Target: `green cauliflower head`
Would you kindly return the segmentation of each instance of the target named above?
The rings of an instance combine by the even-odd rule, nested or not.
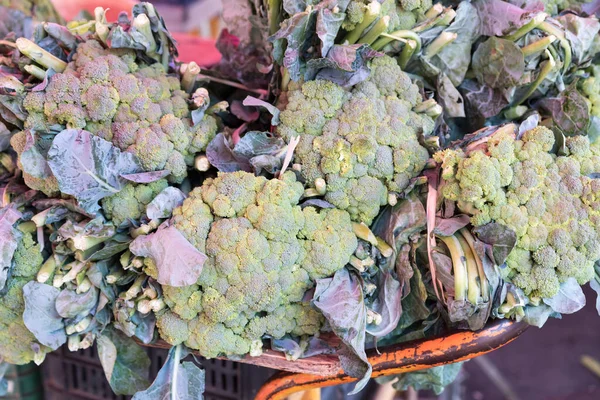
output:
[[[295,161],[301,165],[301,173],[309,186],[313,186],[316,179],[323,178],[327,184],[325,199],[340,209],[347,210],[353,220],[370,224],[388,198],[388,191],[400,192],[408,186],[411,179],[419,175],[429,158],[427,150],[419,144],[418,136],[432,133],[434,123],[427,115],[417,113],[411,110],[422,101],[417,87],[400,68],[394,59],[385,56],[372,60],[370,77],[348,91],[334,83],[322,80],[309,81],[288,93],[288,104],[280,114],[281,123],[278,127],[278,133],[287,141],[300,135],[300,141],[295,151]]]
[[[34,279],[42,264],[43,260],[38,243],[34,239],[33,233],[24,230],[20,236],[12,262],[11,275],[6,284],[5,288],[0,295],[0,360],[13,364],[25,364],[40,358],[51,349],[39,344],[32,333],[28,330],[23,321],[23,314],[25,307],[23,295],[23,288],[26,284]]]
[[[148,184],[141,184],[129,183],[122,188],[124,189],[113,195],[102,199],[102,209],[105,215],[108,219],[112,220],[115,226],[119,226],[130,220],[139,220],[145,213],[147,205],[164,189],[169,185],[166,179],[160,179],[156,181]]]
[[[202,186],[193,190],[182,206],[174,210],[172,222],[192,244],[209,256],[196,285],[181,288],[164,287],[164,298],[169,310],[159,314],[157,324],[161,337],[173,344],[184,342],[189,347],[199,350],[204,357],[248,354],[265,335],[277,338],[290,334],[300,336],[318,333],[324,318],[303,299],[306,291],[313,287],[315,280],[329,276],[345,266],[357,245],[349,214],[339,209],[318,210],[312,207],[301,208],[298,203],[304,189],[292,173],[285,174],[281,180],[270,180],[243,172],[221,174],[216,178],[206,180]]]
[[[434,155],[435,160],[442,165],[443,186],[442,193],[445,198],[455,201],[461,210],[470,214],[472,224],[479,227],[493,221],[502,224],[517,232],[517,243],[507,260],[507,268],[503,275],[531,297],[550,298],[557,294],[561,283],[573,277],[581,284],[587,283],[594,276],[594,264],[600,257],[600,180],[589,177],[591,173],[600,171],[599,147],[584,136],[571,137],[566,140],[568,155],[558,156],[550,152],[554,144],[554,134],[550,129],[540,126],[525,132],[521,139],[516,140],[512,131],[501,130],[489,138],[486,148],[479,148],[467,155],[460,149],[449,149]]]
[[[193,165],[193,155],[204,150],[217,131],[217,120],[208,114],[195,127],[191,122],[187,93],[182,90],[178,78],[168,74],[161,64],[136,64],[135,52],[122,49],[106,49],[97,40],[89,40],[80,44],[64,72],[52,75],[45,90],[28,93],[23,105],[29,114],[24,126],[37,132],[47,132],[57,127],[85,129],[105,139],[120,149],[134,154],[145,171],[170,170],[169,181],[180,183],[187,174],[187,166]],[[35,183],[32,188],[39,189]]]

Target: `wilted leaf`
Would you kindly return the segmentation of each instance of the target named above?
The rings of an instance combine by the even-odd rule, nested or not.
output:
[[[113,329],[105,329],[97,338],[98,355],[106,377],[114,393],[118,395],[131,395],[147,388],[149,384],[147,377],[150,364],[150,359],[144,350],[132,339]]]
[[[584,18],[571,13],[567,13],[556,18],[562,24],[565,29],[565,33],[571,47],[574,64],[579,64],[594,56],[594,52],[590,53],[591,48],[595,50],[594,42],[600,30],[600,23],[597,18],[592,17],[588,18]]]
[[[480,44],[474,52],[471,65],[476,77],[481,84],[485,84],[492,88],[508,88],[517,85],[521,79],[525,70],[524,55],[520,48],[512,41],[507,40],[495,37],[491,37],[486,41]]]
[[[321,56],[326,57],[330,49],[333,47],[335,39],[342,24],[346,16],[343,12],[339,12],[339,7],[337,7],[338,12],[335,12],[336,9],[332,10],[325,8],[321,8],[318,12],[316,27],[316,33],[321,41]]]
[[[377,325],[373,324],[367,325],[366,332],[375,337],[382,337],[388,334],[395,329],[402,313],[401,299],[402,295],[402,284],[392,276],[390,271],[385,270],[380,272],[377,287],[378,293],[376,298],[370,308],[371,309],[381,315],[382,319],[381,323]]]
[[[465,113],[471,128],[476,130],[483,127],[486,119],[493,117],[499,114],[509,103],[501,90],[494,89],[486,85],[481,84],[475,80],[467,79],[461,85],[458,89],[462,93],[465,104]]]
[[[35,137],[36,133],[31,130],[24,131],[26,138],[26,144],[20,156],[20,161],[24,172],[37,178],[44,179],[48,179],[53,175],[48,162],[38,147],[37,148]]]
[[[436,217],[436,222],[434,232],[436,235],[445,236],[450,236],[454,235],[454,233],[468,225],[470,222],[470,217],[465,214],[460,214],[450,218],[446,218]]]
[[[527,305],[524,309],[524,314],[523,320],[530,325],[542,328],[554,311],[553,312],[552,308],[545,304],[541,304],[537,306]]]
[[[465,117],[464,101],[460,93],[452,83],[445,73],[441,73],[438,77],[437,84],[437,94],[440,100],[440,104],[443,106],[445,115],[451,118],[460,118]]]
[[[23,286],[23,296],[25,304],[25,309],[23,315],[23,321],[25,325],[34,335],[37,340],[42,344],[55,350],[65,343],[67,339],[64,324],[62,318],[57,312],[55,306],[56,300],[59,295],[60,291],[55,287],[34,281],[32,281]]]
[[[497,265],[502,265],[514,247],[517,241],[516,234],[514,231],[507,227],[498,223],[488,223],[488,224],[474,228],[473,232],[481,241],[492,246],[494,260]]]
[[[166,362],[161,368],[151,386],[147,389],[134,395],[132,400],[163,400],[167,399],[174,400],[202,399],[205,388],[205,371],[192,362],[181,362],[190,353],[180,345],[170,348]]]
[[[313,303],[324,315],[334,333],[342,340],[343,344],[338,353],[344,371],[349,375],[360,379],[351,394],[357,393],[366,385],[371,375],[372,368],[368,361],[365,351],[366,325],[366,309],[360,280],[344,268],[335,273],[334,277],[317,280]]]
[[[279,124],[279,118],[280,110],[276,107],[269,103],[251,96],[247,96],[243,101],[243,106],[249,106],[262,107],[266,109],[272,116],[271,125],[275,126]]]
[[[210,163],[221,172],[230,172],[241,171],[252,172],[252,167],[247,159],[237,156],[233,151],[227,141],[226,137],[222,133],[218,133],[215,137],[209,144],[206,151],[206,155]]]
[[[312,59],[307,62],[307,69],[305,76],[305,80],[319,79],[323,79],[331,81],[345,87],[351,87],[367,79],[370,73],[370,69],[367,64],[371,59],[383,55],[375,51],[369,46],[365,44],[355,44],[353,45],[334,45],[330,50],[325,58]]]
[[[56,136],[48,153],[48,163],[58,181],[61,192],[76,197],[81,207],[90,213],[95,213],[99,208],[98,201],[105,197],[119,192],[122,188],[124,183],[120,176],[140,171],[139,165],[131,153],[122,152],[107,141],[86,131],[78,129],[68,129],[63,131]]]
[[[203,266],[207,256],[198,250],[173,226],[167,226],[163,223],[157,231],[148,235],[138,237],[130,244],[130,249],[135,255],[143,257],[150,257],[156,265],[158,274],[156,279],[160,284],[165,285],[179,287],[191,285],[197,281],[202,271]]]
[[[0,209],[0,292],[4,289],[11,266],[14,253],[18,245],[19,232],[13,226],[21,217],[21,213],[12,207],[8,206]]]
[[[155,219],[168,218],[171,216],[174,209],[182,204],[186,197],[186,196],[180,189],[173,187],[167,187],[156,196],[146,207],[146,214],[148,218],[152,220]]]
[[[578,311],[585,306],[586,302],[585,296],[582,289],[575,278],[570,277],[565,282],[560,285],[559,293],[555,296],[549,299],[543,299],[544,303],[550,306],[556,312],[563,314],[570,314]]]

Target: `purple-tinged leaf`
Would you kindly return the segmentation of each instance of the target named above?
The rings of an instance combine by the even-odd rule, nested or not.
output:
[[[148,235],[138,237],[130,244],[130,250],[137,256],[146,257],[150,257],[156,265],[157,271],[157,280],[160,284],[177,287],[187,286],[196,283],[202,271],[203,266],[207,256],[198,250],[173,226],[167,226],[163,223],[157,231]]]
[[[529,11],[511,3],[499,0],[478,0],[473,3],[478,13],[481,20],[480,29],[480,33],[485,36],[503,36],[508,34],[519,28],[530,20],[536,14],[541,10],[534,9]]]
[[[230,109],[231,113],[241,120],[245,122],[253,122],[259,119],[260,115],[259,111],[254,107],[248,107],[244,106],[240,100],[234,100],[231,104]]]
[[[167,170],[161,170],[159,171],[143,172],[131,174],[124,174],[120,176],[129,181],[142,184],[146,184],[154,182],[166,177],[171,173]]]
[[[24,172],[37,178],[42,179],[47,179],[53,175],[48,162],[36,145],[36,141],[35,137],[36,133],[32,130],[26,130],[24,132],[26,136],[26,142],[20,157],[20,161]]]
[[[40,343],[55,350],[65,343],[67,339],[65,328],[62,317],[56,312],[55,304],[60,292],[58,288],[34,281],[32,281],[23,286],[23,296],[25,304],[25,309],[23,315],[23,322],[28,329]]]
[[[366,324],[366,316],[367,312],[362,291],[361,279],[344,268],[335,273],[334,277],[317,280],[313,303],[324,315],[334,333],[341,339],[343,344],[338,351],[338,355],[343,368],[347,375],[360,379],[351,394],[356,393],[364,388],[371,376],[372,369],[365,352]]]
[[[186,196],[180,189],[173,187],[167,187],[162,191],[150,202],[146,208],[146,214],[148,218],[152,220],[157,219],[168,218],[171,216],[174,209],[182,204],[186,197]]]
[[[326,209],[330,208],[334,208],[336,207],[332,204],[324,200],[320,199],[309,199],[300,204],[300,207],[303,208],[310,206],[317,208]]]
[[[21,213],[12,207],[8,206],[0,209],[0,291],[4,289],[12,262],[13,256],[18,244],[19,232],[12,226],[22,217]]]
[[[574,82],[556,97],[548,97],[541,100],[534,107],[541,109],[541,113],[551,117],[555,125],[565,136],[586,135],[590,122],[590,110],[585,97],[579,93],[576,86],[576,82]]]
[[[450,218],[444,218],[436,217],[436,222],[434,232],[436,235],[445,236],[452,236],[456,232],[469,224],[470,220],[469,216],[465,214],[461,214]]]
[[[124,182],[122,175],[132,174],[141,171],[141,169],[132,153],[122,152],[109,142],[84,130],[76,129],[68,129],[59,133],[54,139],[48,154],[48,162],[53,173],[57,179],[61,192],[74,196],[85,211],[92,214],[99,210],[98,200],[117,193],[123,188]]]
[[[230,172],[241,171],[252,172],[252,167],[247,159],[243,157],[238,157],[233,151],[227,142],[227,140],[223,134],[219,132],[207,147],[206,154],[210,164],[222,172]]]
[[[343,12],[336,12],[327,8],[321,8],[318,12],[316,26],[316,33],[322,43],[321,50],[321,56],[326,57],[329,51],[333,46],[336,37],[346,16]]]
[[[276,107],[269,103],[251,96],[247,96],[243,101],[243,106],[249,106],[262,107],[266,109],[272,115],[272,119],[271,124],[276,127],[279,123],[279,118],[280,110]]]

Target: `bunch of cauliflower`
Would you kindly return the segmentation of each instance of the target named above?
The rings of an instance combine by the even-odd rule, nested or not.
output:
[[[22,104],[29,114],[25,122],[25,130],[14,136],[11,144],[20,155],[27,146],[27,131],[33,130],[37,144],[42,150],[51,143],[44,133],[56,132],[66,128],[82,128],[110,142],[121,150],[133,153],[145,171],[169,170],[168,180],[179,184],[187,175],[187,168],[193,164],[194,155],[204,150],[218,130],[217,119],[207,114],[196,126],[191,121],[188,101],[190,96],[182,90],[179,77],[169,75],[164,67],[158,63],[148,65],[138,62],[134,50],[106,48],[100,41],[90,39],[78,45],[64,72],[52,75],[43,90],[29,92]],[[41,179],[25,174],[26,184],[51,196],[58,193],[58,185],[55,179]]]
[[[297,204],[305,189],[292,173],[287,173],[280,179],[269,180],[243,172],[220,174],[192,191],[181,207],[175,209],[172,223],[196,248],[209,256],[197,284],[181,288],[163,286],[164,299],[169,309],[158,315],[157,324],[161,337],[173,345],[182,343],[206,356],[254,354],[262,348],[262,338],[266,335],[277,339],[287,334],[299,336],[317,334],[324,319],[304,298],[305,293],[313,286],[316,279],[328,277],[346,265],[357,246],[357,239],[353,232],[349,213],[338,209],[317,209],[311,206],[303,208]],[[148,273],[152,275],[152,261],[147,259]]]
[[[517,140],[512,130],[502,129],[490,137],[485,146],[476,148],[467,154],[462,150],[447,150],[436,154],[434,158],[442,164],[444,184],[442,191],[444,198],[457,202],[458,208],[472,216],[471,221],[474,226],[481,226],[493,221],[505,225],[517,234],[517,245],[509,255],[503,274],[506,278],[520,288],[531,298],[550,298],[557,294],[561,283],[572,277],[582,285],[594,277],[594,264],[600,257],[600,181],[591,175],[600,171],[600,147],[583,135],[566,138],[567,154],[558,156],[550,152],[555,144],[554,132],[544,127],[537,127],[526,132]]]
[[[348,90],[332,82],[323,80],[310,81],[291,89],[288,95],[288,103],[280,115],[281,123],[278,127],[278,133],[288,141],[299,135],[300,140],[295,152],[295,161],[300,164],[301,174],[309,187],[314,187],[317,179],[324,179],[326,183],[325,199],[336,207],[347,211],[353,220],[370,224],[379,212],[380,206],[387,204],[389,192],[399,193],[409,186],[410,180],[421,173],[429,157],[427,150],[419,142],[419,137],[426,136],[433,131],[434,123],[430,116],[413,111],[423,100],[417,87],[392,58],[384,56],[373,59],[369,78]]]

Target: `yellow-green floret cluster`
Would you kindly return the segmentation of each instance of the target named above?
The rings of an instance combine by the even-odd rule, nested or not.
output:
[[[217,120],[208,114],[194,126],[191,121],[187,93],[182,90],[178,77],[169,75],[161,64],[139,64],[134,51],[121,49],[106,49],[99,41],[89,40],[79,45],[65,71],[51,76],[44,90],[29,92],[24,101],[24,106],[29,114],[24,127],[41,133],[61,130],[65,128],[81,128],[101,137],[122,150],[133,153],[144,171],[170,170],[169,180],[178,184],[184,179],[196,153],[204,150],[217,131]],[[38,185],[30,186],[50,194],[58,192],[58,186],[50,187],[43,181]],[[25,132],[17,135],[15,142],[24,142]],[[38,147],[43,147],[41,134],[37,134],[36,139]]]
[[[43,262],[42,254],[40,252],[39,244],[34,240],[32,230],[23,228],[29,224],[25,224],[19,230],[20,236],[12,261],[11,276],[7,281],[6,286],[0,294],[0,361],[16,364],[25,364],[34,360],[42,360],[45,353],[49,352],[51,349],[39,344],[33,335],[24,324],[23,315],[25,304],[23,296],[23,286],[34,279]]]
[[[592,174],[600,171],[600,147],[596,144],[591,145],[588,137],[578,136],[567,138],[568,155],[560,156],[551,153],[555,140],[553,132],[545,127],[538,127],[524,133],[520,140],[515,140],[514,133],[503,129],[490,137],[485,148],[479,148],[467,154],[460,150],[447,150],[436,154],[434,158],[442,164],[444,184],[442,191],[445,198],[455,201],[461,210],[470,214],[473,225],[480,226],[493,221],[504,225],[515,231],[518,239],[515,249],[509,255],[504,272],[505,277],[531,297],[549,298],[557,294],[561,283],[572,277],[580,284],[587,283],[594,275],[594,263],[600,259],[600,179],[594,179]]]
[[[420,174],[429,157],[427,150],[419,143],[419,135],[428,135],[435,125],[429,116],[412,111],[423,100],[418,88],[400,68],[394,59],[385,56],[373,59],[370,77],[349,91],[334,83],[322,80],[309,81],[289,91],[287,107],[280,114],[281,123],[278,128],[278,133],[288,141],[300,134],[300,141],[295,151],[295,161],[301,165],[301,174],[310,188],[319,177],[327,182],[325,199],[338,208],[348,211],[353,220],[370,224],[379,212],[380,206],[385,205],[388,199],[388,191],[400,192],[408,186],[411,179]]]
[[[209,257],[197,284],[181,288],[163,286],[164,299],[169,310],[158,315],[157,324],[161,337],[173,344],[184,343],[207,357],[253,353],[262,347],[261,339],[266,335],[276,338],[289,334],[300,336],[317,334],[324,318],[303,299],[306,291],[313,287],[315,280],[333,275],[348,262],[357,245],[349,214],[343,210],[300,207],[298,203],[304,189],[292,173],[287,173],[280,179],[269,180],[243,172],[221,174],[216,178],[206,180],[202,186],[193,190],[180,208],[175,209],[172,223],[195,246]]]

